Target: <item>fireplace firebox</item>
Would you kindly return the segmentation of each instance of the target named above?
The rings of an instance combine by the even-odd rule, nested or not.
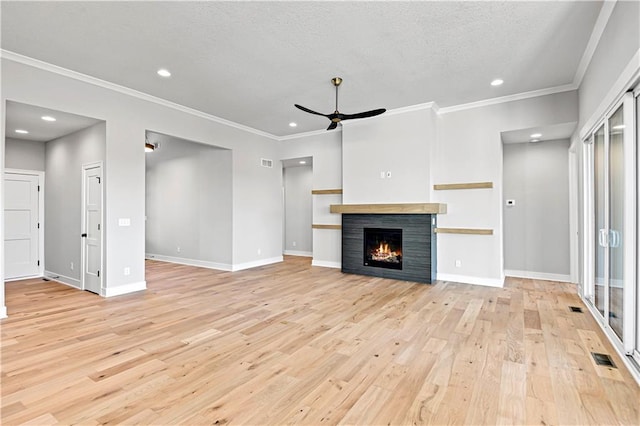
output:
[[[436,220],[436,214],[356,214],[342,214],[342,272],[426,283],[430,283],[436,280],[436,235],[434,231]]]
[[[374,228],[363,228],[364,234],[364,266],[402,270],[402,229]]]

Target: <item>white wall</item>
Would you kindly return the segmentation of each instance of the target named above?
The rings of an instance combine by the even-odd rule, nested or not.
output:
[[[6,138],[5,143],[5,168],[40,171],[45,171],[45,142],[22,140],[10,138]]]
[[[380,116],[372,119],[349,122],[343,126],[343,199],[345,204],[376,203],[409,203],[430,202],[431,168],[430,162],[431,150],[436,141],[436,115],[430,107],[419,110]],[[389,179],[387,172],[391,175]]]
[[[131,96],[123,89],[112,90],[112,85],[83,76],[19,58],[9,59],[5,56],[2,60],[2,108],[7,99],[20,102],[96,118],[106,121],[105,177],[106,182],[105,223],[107,293],[116,294],[144,286],[145,227],[144,223],[145,201],[145,163],[144,142],[146,129],[153,129],[164,134],[176,135],[184,139],[215,145],[232,150],[233,192],[233,244],[232,263],[238,268],[276,261],[282,257],[282,237],[281,168],[260,168],[260,158],[278,159],[278,144],[272,138],[219,122],[201,113],[155,101],[150,97]],[[130,218],[132,226],[118,227],[118,218]],[[0,164],[4,164],[4,143],[2,145]],[[124,275],[123,269],[130,266],[130,275]],[[0,137],[4,140],[4,122]]]
[[[312,166],[295,166],[283,168],[283,181],[285,205],[285,241],[284,254],[290,254],[308,256],[312,256],[313,249],[312,238],[312,224],[313,212],[312,205],[313,173]]]
[[[531,278],[570,281],[569,212],[568,140],[527,143],[504,144],[503,206],[504,228],[504,268],[507,275]],[[504,201],[510,199],[515,200],[515,206],[506,206]]]
[[[494,189],[433,191],[432,202],[447,203],[448,212],[438,216],[438,227],[457,228],[493,228],[493,235],[472,235],[438,234],[438,278],[463,282],[499,286],[503,283],[502,186],[502,147],[500,132],[577,121],[577,93],[572,91],[550,95],[449,112],[440,115],[439,136],[432,163],[432,179],[434,184],[493,181]],[[462,266],[456,267],[456,260],[460,260]]]
[[[589,129],[583,126],[589,127],[595,124],[595,120],[602,116],[630,82],[629,77],[640,68],[640,1],[617,1],[597,47],[586,71],[579,89],[579,123],[578,128],[582,134]]]
[[[106,126],[103,122],[90,127],[48,142],[45,144],[45,211],[44,215],[45,229],[45,275],[59,276],[59,280],[79,288],[81,284],[82,213],[83,209],[82,202],[82,165],[105,160]],[[105,178],[103,188],[108,187],[109,183]],[[104,274],[103,280],[108,281],[108,275]],[[106,258],[104,268],[109,264]]]
[[[170,141],[165,138],[158,149],[146,155],[146,256],[160,257],[171,260],[230,270],[232,266],[232,162],[231,151],[172,138]]]
[[[280,142],[280,159],[307,157],[313,157],[313,189],[342,189],[342,131],[327,131],[290,139]],[[341,230],[323,229],[313,229],[313,265],[341,268]],[[329,205],[334,204],[342,204],[342,195],[313,195],[313,224],[341,224],[341,216],[329,213]]]

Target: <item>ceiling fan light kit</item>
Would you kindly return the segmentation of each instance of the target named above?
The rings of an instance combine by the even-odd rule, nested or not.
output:
[[[326,130],[332,130],[336,128],[338,123],[344,120],[353,119],[366,118],[376,116],[383,113],[387,110],[383,108],[352,114],[344,114],[339,112],[338,105],[338,88],[343,80],[341,77],[334,77],[331,81],[336,89],[336,104],[334,113],[330,114],[325,114],[314,111],[295,103],[294,106],[303,111],[312,114],[327,117],[332,122]]]

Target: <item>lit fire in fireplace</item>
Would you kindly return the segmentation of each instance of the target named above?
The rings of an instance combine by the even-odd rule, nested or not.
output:
[[[392,249],[390,245],[385,242],[381,242],[378,247],[374,249],[371,253],[371,259],[377,261],[393,263],[399,263],[402,257],[402,253],[398,250]]]

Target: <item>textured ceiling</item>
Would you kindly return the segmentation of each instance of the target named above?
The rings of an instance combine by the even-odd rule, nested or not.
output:
[[[309,115],[294,108],[294,102],[325,113],[333,112],[334,92],[329,79],[337,75],[345,78],[340,93],[340,112],[351,113],[382,107],[392,109],[435,101],[440,108],[572,83],[602,4],[598,1],[524,2],[516,1],[494,2],[191,2],[1,2],[1,45],[4,49],[160,97],[277,136],[323,129],[329,124],[325,118]],[[160,79],[155,71],[164,66],[174,74],[170,79]],[[498,76],[506,83],[497,89],[488,83]],[[299,123],[295,129],[288,126],[290,120]]]

